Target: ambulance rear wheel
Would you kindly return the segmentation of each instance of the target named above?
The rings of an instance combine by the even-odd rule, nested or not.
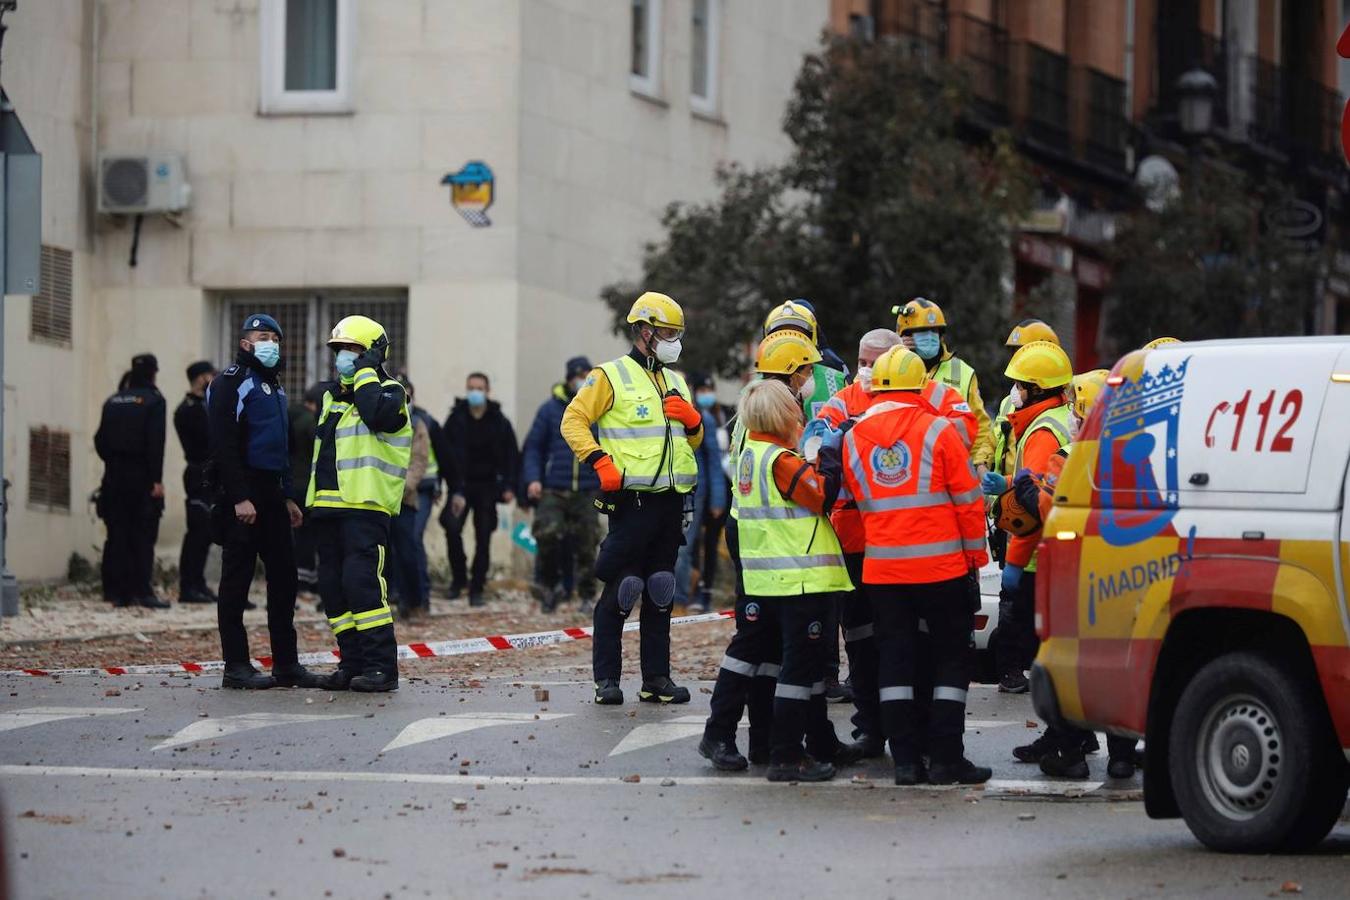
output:
[[[1238,652],[1223,656],[1202,667],[1181,694],[1172,724],[1168,756],[1172,783],[1183,818],[1197,838],[1209,848],[1229,852],[1261,852],[1303,848],[1319,842],[1334,825],[1345,800],[1345,766],[1329,730],[1319,687],[1256,654]]]

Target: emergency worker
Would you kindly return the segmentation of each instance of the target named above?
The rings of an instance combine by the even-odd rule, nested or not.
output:
[[[688,497],[697,485],[697,467],[694,452],[704,439],[702,416],[694,406],[684,378],[672,368],[681,354],[685,317],[680,305],[667,295],[649,291],[638,297],[626,318],[633,344],[630,353],[593,369],[564,411],[560,431],[578,459],[595,470],[604,496],[598,501],[609,517],[609,532],[598,553],[594,573],[605,586],[594,612],[593,665],[596,704],[621,704],[621,639],[623,623],[635,606],[641,604],[640,650],[642,678],[639,701],[687,704],[690,692],[670,679],[670,613],[674,598],[676,557],[683,540],[683,518]]]
[[[255,313],[243,319],[234,363],[212,381],[207,393],[212,465],[219,495],[215,513],[222,518],[223,543],[217,619],[225,667],[221,685],[226,688],[263,689],[275,686],[317,688],[323,679],[298,664],[294,611],[298,585],[292,531],[302,523],[302,511],[290,497],[292,474],[288,449],[289,431],[287,398],[279,380],[283,336],[280,324],[270,315]],[[271,676],[257,671],[252,666],[243,616],[258,560],[262,560],[267,584],[266,607],[273,668]]]
[[[872,392],[880,395],[855,424],[845,423],[845,433],[833,432],[821,447],[821,468],[829,478],[840,477],[861,511],[866,541],[862,578],[872,603],[879,657],[879,695],[883,728],[891,748],[897,784],[978,784],[988,780],[992,772],[965,759],[963,737],[969,675],[968,644],[974,621],[968,591],[970,572],[985,565],[984,509],[969,452],[949,421],[935,414],[919,396],[928,375],[923,359],[904,347],[894,347],[876,361],[871,378]],[[921,734],[916,658],[919,650],[920,618],[927,623],[931,644],[931,707]]]
[[[1016,474],[1009,470],[1012,462],[1011,452],[1013,445],[1008,417],[1013,410],[1011,391],[1001,399],[993,424],[994,450],[992,470],[1009,477]],[[1046,341],[1059,345],[1058,336],[1048,324],[1038,319],[1026,318],[1013,327],[1005,343],[1006,347],[1012,348],[1014,353],[1022,346],[1033,341]],[[999,552],[996,556],[1001,556],[1001,548],[997,548]]]
[[[328,344],[334,352],[338,384],[325,393],[316,429],[313,468],[306,504],[312,511],[319,562],[319,585],[325,611],[341,652],[341,663],[323,684],[327,689],[378,692],[398,689],[397,649],[392,612],[388,603],[385,569],[391,532],[391,517],[400,513],[413,441],[413,427],[406,392],[383,368],[390,344],[384,328],[376,321],[360,315],[343,318],[334,326]]]
[[[1026,470],[1035,478],[1044,478],[1051,456],[1071,441],[1069,391],[1073,375],[1068,355],[1055,343],[1036,340],[1017,349],[1004,373],[1014,382],[1009,420],[1013,445],[1011,471],[1019,474]],[[1001,581],[996,663],[1000,692],[1025,693],[1029,687],[1025,672],[1034,658],[1039,643],[1034,630],[1036,547],[1040,539],[1039,532],[1008,538]],[[1000,472],[985,472],[981,482],[985,494],[997,496],[1006,493],[1012,480]]]
[[[166,402],[155,385],[158,368],[156,357],[148,353],[135,356],[116,393],[105,401],[94,440],[95,450],[105,466],[99,492],[98,513],[108,529],[101,562],[104,598],[117,607],[140,606],[158,610],[169,606],[155,595],[152,582],[155,545],[164,501],[162,477],[166,427]]]
[[[920,296],[893,310],[897,315],[897,331],[906,347],[917,354],[925,363],[928,381],[937,381],[957,391],[968,405],[977,422],[977,432],[969,453],[979,475],[988,470],[993,458],[994,447],[992,427],[980,393],[977,375],[970,365],[955,355],[946,339],[948,324],[941,306]]]
[[[749,390],[743,395],[738,416],[738,440],[733,460],[732,508],[726,530],[728,547],[736,573],[737,595],[735,610],[737,627],[722,660],[710,705],[710,715],[698,751],[719,769],[731,771],[745,770],[748,761],[738,753],[734,737],[743,712],[749,709],[749,763],[761,764],[769,761],[772,722],[782,664],[784,640],[776,589],[760,596],[755,593],[772,573],[746,567],[741,544],[741,511],[752,494],[760,498],[767,491],[756,478],[766,445],[782,446],[789,437],[794,448],[799,437],[805,386],[821,354],[804,334],[786,330],[764,339],[758,348],[755,371],[763,378],[751,386],[773,381],[787,386],[787,397],[796,399],[796,423],[790,428],[778,421],[768,441],[745,413]],[[860,747],[840,744],[827,713],[823,680],[809,682],[805,732],[807,753],[815,762],[845,764],[860,759]],[[793,477],[816,484],[814,468],[794,454],[778,454],[770,466],[777,485],[781,475],[787,478],[776,497],[786,498],[784,509],[799,509],[815,500],[804,499],[813,488],[792,486]],[[820,519],[820,515],[803,512],[769,512],[756,500],[746,515],[746,528],[756,542],[752,555],[772,535],[797,529],[799,524],[779,525],[778,518]],[[808,650],[824,646],[824,624]],[[786,751],[781,757],[796,761],[784,765],[802,767],[805,761]],[[761,401],[760,413],[775,406]],[[793,707],[788,713],[795,717],[801,710]],[[815,664],[804,659],[808,672]],[[832,590],[848,591],[848,584]],[[824,769],[813,770],[818,778]]]
[[[847,385],[847,368],[836,355],[821,348],[821,333],[813,306],[804,299],[789,300],[771,310],[765,321],[763,331],[764,337],[786,330],[793,330],[807,336],[821,354],[821,360],[813,365],[811,378],[802,389],[804,407],[808,420],[815,417],[827,400]]]
[[[203,359],[188,366],[186,372],[189,390],[175,411],[173,421],[185,458],[183,481],[185,492],[186,529],[181,546],[179,561],[179,603],[215,603],[217,598],[206,584],[204,570],[212,541],[211,528],[211,497],[206,485],[206,466],[210,456],[209,424],[206,403],[206,389],[216,374],[215,366]]]

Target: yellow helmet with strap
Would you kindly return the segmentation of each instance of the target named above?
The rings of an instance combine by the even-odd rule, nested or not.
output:
[[[1015,381],[1033,384],[1044,389],[1062,387],[1069,384],[1073,378],[1072,365],[1065,351],[1059,345],[1046,341],[1035,341],[1022,346],[1014,354],[1005,371],[1005,375]]]
[[[818,322],[814,312],[802,303],[789,300],[771,310],[764,322],[763,335],[767,336],[783,329],[792,328],[800,331],[807,335],[813,344],[818,344]]]
[[[1141,349],[1146,350],[1151,350],[1166,345],[1183,343],[1179,339],[1168,336],[1163,336],[1154,339],[1145,344]]]
[[[1085,421],[1105,385],[1109,372],[1105,369],[1096,369],[1088,372],[1076,375],[1072,378],[1073,392],[1073,405],[1076,415]]]
[[[683,331],[685,327],[685,318],[682,308],[674,299],[662,293],[648,291],[637,297],[625,320],[631,325],[642,323],[649,324],[655,328],[671,328]]]
[[[892,308],[892,312],[898,316],[896,331],[902,335],[915,331],[938,329],[945,329],[947,325],[944,312],[938,304],[921,297],[916,297],[907,303]]]
[[[371,318],[359,314],[343,318],[332,328],[328,345],[349,344],[359,346],[367,350],[388,344],[388,338],[384,327]]]
[[[885,352],[874,362],[870,389],[873,393],[902,390],[921,390],[925,384],[927,373],[926,365],[920,356],[902,345],[896,345]]]
[[[796,373],[800,368],[820,362],[822,358],[818,348],[804,335],[796,331],[786,330],[773,333],[764,338],[759,345],[755,365],[755,371],[764,374],[775,374],[790,375]]]
[[[1041,320],[1033,318],[1023,320],[1014,326],[1005,342],[1005,346],[1012,347],[1019,347],[1035,341],[1046,341],[1056,344],[1060,343],[1057,334],[1048,324]]]

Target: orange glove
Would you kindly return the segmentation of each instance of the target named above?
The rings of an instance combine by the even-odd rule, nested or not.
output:
[[[688,432],[696,431],[702,424],[702,415],[686,400],[677,394],[673,394],[664,398],[663,405],[666,418],[680,422]]]
[[[611,457],[605,453],[594,461],[593,467],[599,477],[602,491],[609,492],[620,491],[623,486],[623,474],[614,463]]]

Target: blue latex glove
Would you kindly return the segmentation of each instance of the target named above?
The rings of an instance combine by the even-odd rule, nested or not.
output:
[[[1006,492],[1008,488],[1008,482],[1006,477],[1001,474],[991,471],[985,473],[981,480],[981,486],[984,493],[991,495],[1000,495]]]
[[[827,433],[832,430],[830,425],[826,420],[818,418],[813,418],[805,424],[802,434],[801,442],[804,447],[806,441],[814,437],[824,438]]]
[[[822,436],[822,448],[839,449],[845,432],[828,427]]]
[[[1023,567],[1012,564],[1005,564],[1001,578],[1001,588],[1005,591],[1016,591],[1020,585],[1023,573]]]

